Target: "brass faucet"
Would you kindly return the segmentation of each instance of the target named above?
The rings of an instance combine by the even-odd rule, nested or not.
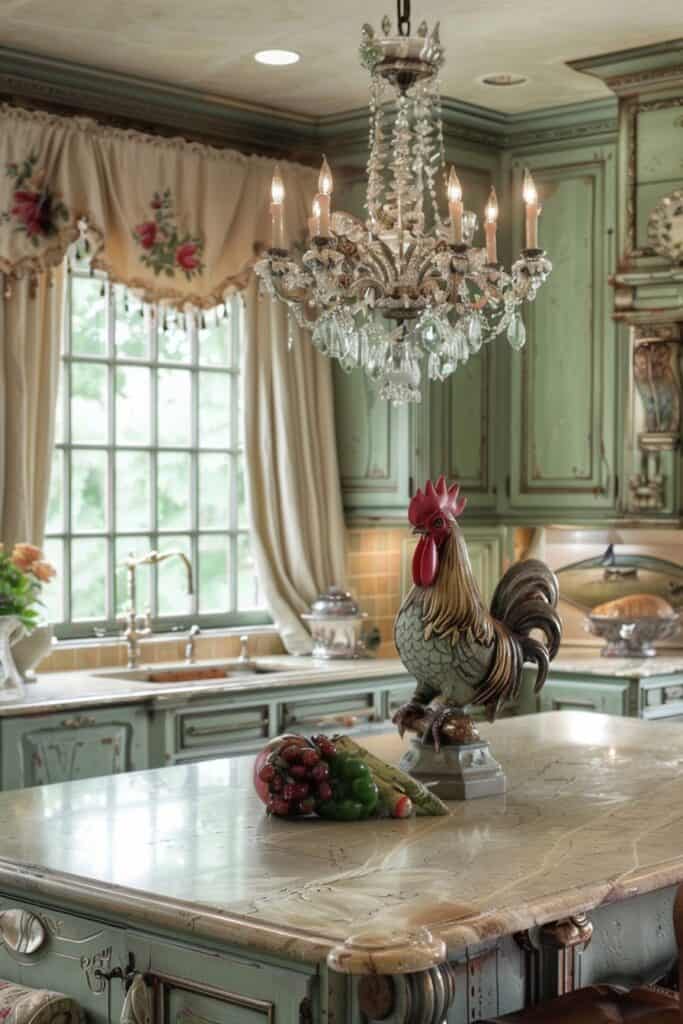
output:
[[[136,570],[139,566],[158,564],[172,557],[178,557],[183,561],[187,574],[187,593],[191,596],[194,592],[192,569],[191,563],[185,553],[179,550],[173,550],[161,553],[153,550],[143,556],[136,557],[133,552],[120,564],[127,569],[128,589],[128,607],[123,618],[125,626],[122,636],[126,643],[128,651],[128,668],[137,668],[139,663],[140,649],[140,640],[152,633],[150,608],[146,608],[143,619],[144,625],[138,629],[137,594]]]

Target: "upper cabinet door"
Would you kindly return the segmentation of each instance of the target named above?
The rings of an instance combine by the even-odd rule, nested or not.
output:
[[[513,179],[512,194],[520,197],[523,168],[527,163],[535,177],[543,209],[539,224],[540,243],[552,260],[554,271],[535,299],[524,308],[528,342],[520,354],[511,353],[511,410],[509,508],[536,514],[614,509],[617,494],[615,438],[617,403],[615,327],[611,318],[611,292],[608,281],[613,255],[613,220],[615,208],[615,163],[613,146],[517,158],[512,163]],[[517,219],[514,232],[515,252],[522,248],[522,202],[512,203]]]
[[[363,371],[357,368],[347,375],[335,362],[334,373],[336,433],[340,475],[344,504],[348,514],[387,515],[404,514],[411,495],[411,477],[414,465],[410,408],[406,406],[396,407],[380,398]]]
[[[495,345],[501,345],[504,340],[498,339],[485,347],[444,382],[432,383],[429,388],[429,476],[434,479],[443,472],[450,481],[457,481],[467,499],[469,510],[495,511],[496,503],[494,426],[495,422]]]

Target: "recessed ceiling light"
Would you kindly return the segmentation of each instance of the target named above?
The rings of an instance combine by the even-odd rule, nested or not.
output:
[[[259,63],[268,65],[279,66],[291,65],[299,62],[301,56],[297,52],[289,50],[277,49],[269,49],[260,51],[254,53],[254,60]]]
[[[495,73],[483,77],[479,80],[486,85],[500,87],[506,87],[524,85],[528,80],[526,77],[521,75],[508,73]]]

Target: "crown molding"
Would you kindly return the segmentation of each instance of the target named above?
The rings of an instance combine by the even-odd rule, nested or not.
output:
[[[567,63],[573,70],[591,75],[600,79],[618,96],[625,96],[660,89],[683,82],[683,37],[659,43],[571,61]]]
[[[201,91],[108,71],[55,58],[44,57],[0,46],[0,98],[19,105],[36,106],[69,115],[88,115],[98,119],[161,134],[178,134],[222,147],[317,163],[322,149],[352,166],[366,160],[369,110],[362,108],[319,117],[295,114],[263,106],[235,101]],[[447,145],[468,145],[492,151],[517,150],[543,144],[616,135],[617,123],[616,101],[612,98],[519,113],[507,114],[445,96],[442,101],[444,139]]]

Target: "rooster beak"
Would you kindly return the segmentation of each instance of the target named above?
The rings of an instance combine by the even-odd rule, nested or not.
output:
[[[414,527],[412,531],[413,536],[414,535],[423,535],[423,536],[427,534],[427,530],[423,528],[418,527]]]

